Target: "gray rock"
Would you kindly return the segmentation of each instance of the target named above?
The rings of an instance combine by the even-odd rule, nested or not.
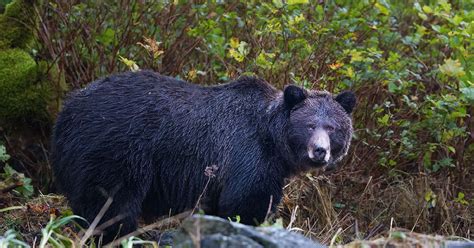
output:
[[[184,221],[179,231],[175,234],[173,247],[194,247],[198,246],[208,248],[246,247],[265,248],[303,247],[314,248],[321,248],[326,246],[324,246],[309,239],[300,234],[277,228],[271,227],[259,227],[257,228],[241,224],[228,221],[219,217],[200,215],[194,215]]]
[[[468,241],[445,241],[444,244],[446,248],[474,248],[474,242]]]

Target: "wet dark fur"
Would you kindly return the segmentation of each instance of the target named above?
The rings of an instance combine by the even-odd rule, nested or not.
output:
[[[335,156],[341,157],[347,149],[352,131],[349,117],[331,95],[322,93],[323,98],[319,98],[318,94],[297,88],[288,90],[283,98],[282,93],[260,79],[245,77],[221,86],[203,87],[147,71],[117,74],[91,83],[88,87],[72,94],[58,117],[53,136],[53,167],[58,185],[68,198],[75,213],[84,217],[91,223],[102,207],[108,195],[113,197],[113,202],[100,223],[119,215],[125,218],[105,231],[105,240],[110,241],[116,234],[121,223],[120,236],[135,229],[140,215],[146,220],[165,215],[176,213],[193,208],[208,179],[204,172],[207,166],[217,165],[216,177],[211,179],[203,201],[206,213],[226,217],[240,215],[242,223],[251,224],[264,220],[271,197],[273,211],[282,196],[283,179],[306,168],[308,164],[300,150],[309,131],[292,122],[307,123],[322,116],[333,115],[327,118],[338,125],[341,131],[334,137],[339,144]],[[308,107],[328,109],[327,115],[318,115],[316,110],[312,111]],[[297,119],[290,121],[292,111]]]

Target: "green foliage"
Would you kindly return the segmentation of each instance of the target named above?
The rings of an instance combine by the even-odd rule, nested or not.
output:
[[[41,120],[45,119],[47,115],[46,110],[46,106],[49,96],[49,88],[41,80],[38,66],[29,54],[19,49],[7,49],[0,52],[0,123],[8,123],[12,124],[16,121],[25,120]]]
[[[14,230],[8,230],[1,236],[0,237],[0,246],[1,248],[14,247],[19,247],[17,248],[26,247],[30,247],[28,244],[17,238],[17,234],[18,235]]]
[[[34,22],[32,12],[34,14],[33,1],[25,0],[16,0],[9,3],[6,7],[5,11],[0,17],[0,49],[13,48],[25,48],[30,45],[33,39],[33,34],[32,29]]]
[[[471,115],[474,101],[474,35],[474,4],[469,1],[448,2],[440,1],[329,1],[320,4],[314,1],[274,1],[270,2],[244,1],[230,5],[218,2],[191,3],[187,2],[144,4],[138,1],[130,0],[126,7],[93,1],[85,1],[65,9],[58,1],[42,2],[44,15],[51,16],[51,21],[43,24],[53,36],[43,41],[48,51],[57,47],[49,40],[62,40],[71,36],[77,37],[74,43],[64,45],[66,50],[54,52],[70,54],[67,60],[59,59],[58,63],[67,70],[64,76],[74,89],[102,75],[119,70],[148,68],[203,84],[226,81],[239,75],[250,74],[262,77],[278,87],[290,83],[336,92],[346,89],[355,90],[359,97],[359,105],[354,116],[358,132],[356,142],[363,142],[376,156],[365,162],[383,166],[391,171],[404,170],[408,164],[417,164],[430,173],[464,164],[474,159],[472,152],[464,152],[467,135],[467,123]],[[92,27],[77,34],[77,27]],[[126,12],[130,19],[120,18]],[[97,23],[98,14],[103,22]]]
[[[36,236],[40,239],[38,247],[42,248],[49,247],[53,247],[57,248],[64,247],[75,247],[81,244],[80,242],[81,236],[73,233],[71,227],[74,226],[78,226],[75,220],[80,220],[85,221],[85,219],[76,215],[64,215],[58,218],[51,214],[49,221],[41,230],[40,235]],[[30,245],[18,238],[17,232],[12,229],[8,229],[3,235],[0,235],[0,248],[7,247],[31,247]],[[125,248],[138,246],[143,247],[158,247],[156,241],[146,241],[134,236],[133,236],[121,241],[120,245]],[[91,239],[85,246],[83,243],[81,247],[97,247]]]
[[[121,241],[121,247],[126,248],[130,248],[138,246],[143,247],[158,247],[158,244],[154,241],[146,241],[141,239],[137,237],[132,236],[125,240]]]
[[[34,192],[34,191],[33,187],[31,183],[31,179],[27,177],[25,177],[23,173],[19,173],[10,166],[8,164],[4,166],[4,173],[0,175],[0,176],[3,180],[2,184],[8,185],[9,183],[13,183],[22,186],[16,187],[13,191],[13,192],[23,197],[27,198],[32,196]]]
[[[223,82],[244,74],[258,75],[278,87],[293,83],[309,88],[338,92],[346,89],[355,90],[358,96],[358,106],[354,114],[355,138],[345,170],[355,174],[351,184],[370,173],[374,181],[363,185],[364,195],[370,195],[370,186],[389,194],[389,187],[414,175],[423,175],[427,188],[420,189],[418,203],[429,209],[417,215],[415,223],[408,224],[409,218],[395,220],[409,228],[425,225],[424,231],[437,232],[453,224],[457,233],[464,235],[472,228],[471,217],[474,193],[468,190],[471,182],[464,179],[473,172],[474,153],[472,116],[474,112],[474,2],[465,0],[457,1],[322,1],[292,0],[216,2],[208,1],[172,1],[165,2],[129,0],[119,4],[108,1],[78,1],[69,3],[41,0],[38,8],[44,21],[40,30],[38,55],[49,59],[71,88],[77,88],[101,76],[118,71],[151,68],[164,74],[180,77],[200,84]],[[24,49],[0,50],[0,121],[42,117],[49,96],[47,88],[41,83],[44,70]],[[32,37],[31,27],[35,27],[30,0],[14,0],[0,19],[0,48],[30,48]],[[337,199],[337,212],[350,209],[356,220],[373,219],[372,226],[383,222],[384,212],[388,217],[398,209],[397,199],[388,196],[382,200],[394,208],[381,213],[374,210],[372,215],[355,215],[361,209],[353,202]],[[67,246],[75,242],[60,229],[70,219],[53,219],[43,231],[42,246]],[[2,178],[18,178],[25,188],[15,192],[25,197],[32,193],[29,180],[6,165]],[[309,220],[320,206],[305,198],[304,207],[311,214],[301,217]],[[124,247],[148,243],[135,237],[121,242]],[[3,240],[15,241],[16,237],[8,232]],[[0,160],[6,161],[8,157],[0,148]],[[394,238],[405,239],[404,234],[391,233]],[[342,235],[335,235],[333,239],[342,239]],[[445,216],[458,216],[452,220]]]
[[[0,0],[0,14],[2,14],[4,12],[5,8],[6,5],[12,1],[13,0]]]
[[[4,145],[0,145],[0,162],[6,163],[5,162],[10,159],[10,156],[11,155],[7,154],[6,149]]]
[[[458,194],[456,198],[453,200],[456,202],[463,205],[469,205],[469,203],[465,198],[465,194],[462,192],[458,192]]]
[[[284,228],[283,221],[283,219],[281,218],[277,218],[277,219],[271,222],[270,222],[267,220],[266,220],[261,224],[258,226],[263,227],[267,227],[280,228],[280,229]]]
[[[57,218],[51,217],[49,222],[41,231],[41,239],[39,247],[41,248],[48,247],[70,247],[74,245],[75,241],[73,238],[66,236],[62,228],[76,219],[85,220],[84,218],[74,215],[70,215],[72,216],[68,216]]]
[[[4,164],[3,170],[4,172],[0,174],[0,178],[2,179],[0,183],[0,190],[9,187],[14,187],[12,191],[16,194],[23,197],[28,198],[32,196],[34,192],[33,187],[31,183],[31,179],[27,177],[22,173],[19,173],[6,163],[10,156],[6,152],[4,145],[0,145],[0,163]]]
[[[228,217],[228,220],[232,222],[240,223],[241,219],[240,215],[237,215],[233,217]]]

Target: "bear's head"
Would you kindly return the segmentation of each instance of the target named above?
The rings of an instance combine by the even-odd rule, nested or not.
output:
[[[347,90],[335,96],[327,92],[317,91],[308,91],[295,85],[290,85],[285,88],[284,93],[284,103],[289,112],[288,141],[289,146],[298,166],[303,169],[326,166],[329,168],[334,168],[336,162],[340,161],[348,151],[353,131],[352,127],[351,114],[356,102],[355,94]]]

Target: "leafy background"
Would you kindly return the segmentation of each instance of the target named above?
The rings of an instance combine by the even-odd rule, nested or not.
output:
[[[454,1],[390,1],[380,0],[350,1],[346,0],[328,1],[293,0],[212,2],[204,1],[183,1],[161,2],[132,0],[110,1],[77,1],[41,0],[35,2],[15,0],[20,4],[31,6],[26,27],[35,36],[24,45],[8,44],[3,49],[20,49],[30,55],[37,65],[38,79],[33,84],[50,93],[36,95],[44,101],[32,101],[41,111],[25,111],[21,116],[5,114],[0,122],[5,146],[9,154],[11,167],[32,178],[37,192],[55,192],[47,156],[50,128],[67,92],[77,89],[102,76],[125,70],[150,69],[202,85],[222,83],[245,74],[257,75],[280,88],[288,84],[296,84],[311,89],[325,90],[336,93],[348,89],[356,92],[358,99],[357,109],[353,115],[355,126],[354,138],[350,152],[337,171],[332,173],[312,172],[288,182],[279,213],[286,226],[301,230],[307,235],[327,244],[336,235],[338,243],[346,243],[354,239],[369,239],[396,226],[419,232],[461,236],[471,239],[474,228],[474,146],[473,142],[474,64],[474,3],[468,0]],[[15,106],[28,103],[15,101]]]

